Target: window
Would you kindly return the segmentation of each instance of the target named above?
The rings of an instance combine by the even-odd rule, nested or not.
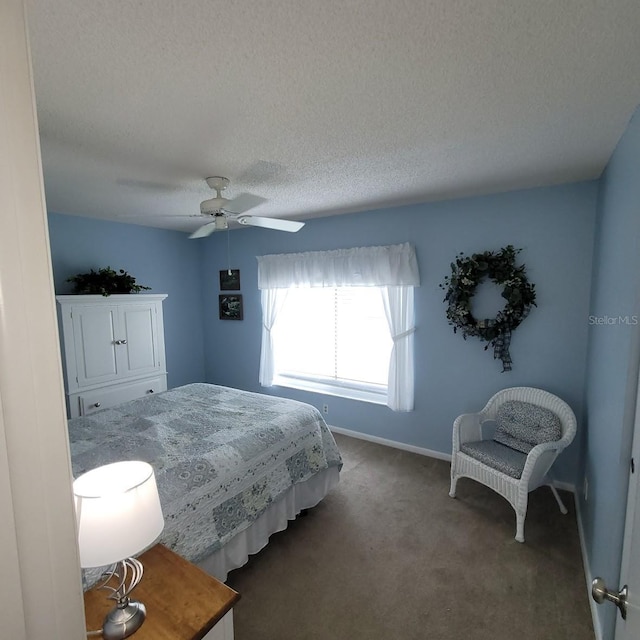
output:
[[[306,389],[351,396],[358,391],[361,399],[384,402],[384,385],[388,386],[386,405],[397,411],[412,411],[414,400],[413,345],[414,321],[413,287],[420,285],[415,249],[406,244],[263,256],[258,257],[258,286],[261,291],[263,322],[259,380],[264,387],[286,377],[290,386],[314,385]]]
[[[273,329],[274,355],[274,384],[386,404],[390,357],[393,345],[385,312],[382,294],[379,287],[289,288]]]

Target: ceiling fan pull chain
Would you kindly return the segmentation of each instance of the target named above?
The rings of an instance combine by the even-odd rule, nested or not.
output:
[[[232,271],[230,265],[230,234],[229,236],[230,231],[228,227],[227,229],[227,248],[228,268],[228,275],[230,276],[232,275]]]

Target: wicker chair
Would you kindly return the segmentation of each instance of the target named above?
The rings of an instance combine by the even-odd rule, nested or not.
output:
[[[572,410],[563,400],[548,392],[539,389],[526,387],[513,387],[498,392],[490,399],[480,413],[460,415],[454,422],[450,496],[455,497],[456,485],[459,478],[468,477],[489,487],[505,498],[516,511],[516,540],[524,543],[524,528],[529,492],[544,484],[549,485],[563,514],[568,513],[549,475],[549,470],[561,451],[570,444],[576,434],[576,419]],[[550,410],[559,418],[561,438],[535,445],[528,454],[513,450],[501,444],[492,444],[488,441],[492,436],[483,434],[483,423],[496,420],[499,408],[506,402],[515,400],[531,404]],[[475,450],[485,447],[490,451],[489,465],[485,456],[478,456]],[[498,458],[503,455],[507,459],[504,464]]]

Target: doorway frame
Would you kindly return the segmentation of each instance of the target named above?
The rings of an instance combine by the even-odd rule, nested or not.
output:
[[[0,561],[4,575],[0,585],[0,616],[5,634],[15,640],[43,640],[51,638],[81,639],[86,637],[81,579],[72,494],[72,479],[51,262],[25,4],[24,0],[1,0],[0,5],[0,212],[0,425]]]

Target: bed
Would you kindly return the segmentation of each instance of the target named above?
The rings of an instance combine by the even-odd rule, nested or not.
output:
[[[264,547],[272,533],[282,530],[303,510],[315,506],[338,483],[342,460],[334,439],[318,410],[306,403],[209,384],[195,383],[139,399],[69,420],[69,430],[72,464],[75,477],[95,467],[115,461],[139,459],[150,463],[154,468],[165,519],[165,527],[160,541],[188,560],[197,564],[224,582],[228,572],[245,564],[249,556]]]

